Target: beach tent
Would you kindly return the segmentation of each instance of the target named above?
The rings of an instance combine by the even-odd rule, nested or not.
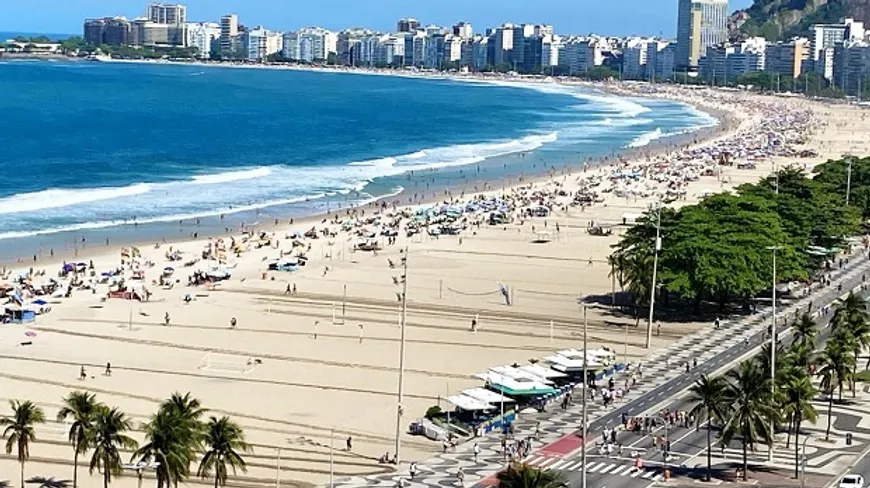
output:
[[[32,310],[18,306],[6,306],[6,315],[10,317],[10,323],[28,323],[36,321],[36,312]]]
[[[527,365],[521,366],[517,369],[531,373],[542,378],[551,379],[565,378],[569,376],[562,372],[557,371],[551,368],[537,364],[531,364]]]
[[[463,395],[485,402],[489,404],[513,403],[515,400],[488,389],[478,387],[464,390],[462,392]]]
[[[447,397],[447,401],[462,410],[471,411],[481,411],[493,409],[493,406],[483,401],[463,395],[454,395]]]

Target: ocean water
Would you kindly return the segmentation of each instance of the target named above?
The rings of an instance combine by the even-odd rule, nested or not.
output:
[[[297,71],[86,62],[0,61],[0,117],[3,121],[0,145],[0,259],[78,247],[80,240],[117,242],[205,234],[244,222],[251,223],[342,208],[403,191],[423,194],[447,186],[504,179],[586,161],[624,149],[642,147],[659,138],[715,124],[714,118],[685,105],[666,101],[617,98],[589,90],[546,84],[507,84]]]

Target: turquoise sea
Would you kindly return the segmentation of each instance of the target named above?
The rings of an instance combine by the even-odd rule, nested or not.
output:
[[[84,238],[89,242],[126,242],[205,235],[230,226],[312,214],[399,193],[430,192],[450,186],[492,182],[585,161],[629,147],[641,147],[663,136],[690,131],[716,123],[710,116],[680,103],[611,97],[594,91],[547,84],[512,85],[338,73],[91,62],[0,61],[0,117],[3,121],[0,145],[0,259],[72,249]]]

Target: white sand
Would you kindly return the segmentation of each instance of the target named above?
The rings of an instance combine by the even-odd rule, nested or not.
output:
[[[191,392],[217,414],[228,413],[242,425],[255,448],[250,471],[238,482],[274,482],[277,448],[281,447],[284,482],[323,483],[328,472],[328,446],[333,429],[336,447],[343,447],[346,436],[354,437],[354,454],[336,453],[336,476],[377,472],[376,456],[393,451],[399,347],[399,289],[391,280],[402,272],[388,267],[388,259],[399,262],[399,248],[409,246],[405,408],[402,431],[439,398],[482,383],[471,376],[490,367],[541,357],[558,349],[579,346],[577,296],[608,295],[612,288],[605,259],[619,235],[592,237],[585,232],[589,221],[618,223],[624,213],[642,213],[654,198],[619,198],[609,193],[605,205],[556,211],[551,217],[463,232],[461,246],[456,236],[404,239],[377,254],[351,251],[347,234],[312,241],[309,264],[296,273],[270,273],[262,280],[266,259],[278,256],[274,248],[245,251],[231,279],[212,290],[182,287],[192,267],[179,269],[175,276],[183,282],[170,291],[148,284],[154,294],[148,303],[111,299],[101,304],[99,295],[77,292],[31,326],[0,326],[0,399],[30,399],[42,405],[53,419],[63,395],[73,389],[89,389],[105,402],[121,407],[138,421],[145,421],[159,402],[174,391]],[[693,95],[680,91],[666,94],[693,102],[705,102],[736,113],[742,130],[751,130],[763,116],[753,108],[765,103],[790,104],[814,110],[819,124],[806,146],[821,152],[820,157],[799,160],[809,166],[846,153],[869,154],[865,112],[849,106],[739,94],[718,99],[707,92]],[[613,314],[604,306],[590,310],[590,346],[608,346],[636,361],[644,356],[645,319],[636,330],[633,317]],[[64,442],[63,425],[39,427],[27,475],[69,477],[72,452]],[[773,165],[793,162],[796,158],[780,158],[761,163],[755,171],[726,167],[719,178],[707,175],[685,187],[687,197],[674,205],[696,202],[699,195],[755,180],[771,172]],[[403,461],[422,459],[441,447],[424,439],[403,435]],[[263,360],[251,373],[198,369],[208,351],[214,351],[212,363],[229,362],[241,368],[250,357]],[[661,336],[653,335],[653,349],[698,329],[702,324],[663,324]],[[155,261],[145,280],[150,284],[166,265],[164,247],[142,246],[143,258]],[[118,266],[119,256],[117,250],[88,257],[100,271]],[[552,176],[573,193],[580,178],[603,170],[596,169]],[[0,460],[0,479],[18,480],[17,464]],[[514,289],[515,304],[507,308],[498,293],[499,281]],[[204,241],[172,244],[190,256],[200,253]],[[554,241],[534,245],[532,226],[541,231],[545,224]],[[346,285],[345,325],[332,325],[333,309],[339,317]],[[27,329],[38,333],[30,346],[18,346]],[[530,183],[537,189],[555,188],[549,178]],[[297,296],[282,296],[288,282],[297,284]],[[89,379],[78,381],[79,365],[87,365]],[[472,317],[480,316],[478,333],[468,331]],[[114,373],[110,378],[101,374],[106,362],[112,362]],[[288,229],[281,227],[265,229],[282,238]],[[183,303],[184,293],[198,294],[193,304]],[[292,230],[306,230],[313,222],[298,222]],[[133,487],[134,480],[127,477],[116,484]],[[171,314],[171,326],[162,326],[164,313]],[[228,328],[231,316],[239,320],[236,330]],[[82,472],[90,487],[99,483]],[[39,263],[53,274],[59,267]],[[281,249],[290,249],[289,241],[281,240]],[[550,321],[554,321],[554,338],[550,339]]]

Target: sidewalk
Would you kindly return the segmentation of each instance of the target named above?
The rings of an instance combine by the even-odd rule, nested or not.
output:
[[[678,379],[691,382],[692,375],[686,375],[683,363],[698,359],[698,368],[705,370],[713,366],[710,361],[721,356],[725,365],[734,354],[757,347],[755,339],[769,328],[771,312],[769,308],[736,322],[723,322],[719,329],[704,329],[648,356],[643,363],[643,375],[620,402],[607,409],[599,400],[587,403],[588,432],[591,443],[605,426],[622,425],[619,416],[622,412],[638,415],[659,403],[666,401],[684,388]],[[457,470],[462,466],[465,486],[471,486],[485,480],[492,480],[494,474],[503,468],[505,464],[499,432],[467,441],[452,452],[438,454],[418,464],[418,474],[412,482],[406,469],[389,474],[342,479],[335,482],[336,488],[353,488],[367,486],[396,486],[400,480],[407,486],[416,488],[457,485]],[[563,457],[563,445],[576,432],[582,424],[581,400],[577,398],[569,408],[519,416],[514,424],[516,438],[534,437],[535,427],[540,422],[539,441],[532,441],[532,456]],[[831,271],[833,285],[816,291],[808,297],[797,299],[776,309],[780,331],[787,328],[787,324],[806,311],[809,301],[813,302],[812,317],[819,317],[822,303],[829,304],[853,289],[861,287],[861,277],[868,264],[867,254],[859,250],[851,254],[849,263],[841,269]],[[621,385],[627,377],[623,372],[612,376],[617,385]],[[471,448],[475,442],[480,446],[480,454],[476,463]],[[837,291],[837,282],[844,282],[842,293]],[[750,348],[742,347],[748,339]],[[578,449],[583,443],[573,442]]]

